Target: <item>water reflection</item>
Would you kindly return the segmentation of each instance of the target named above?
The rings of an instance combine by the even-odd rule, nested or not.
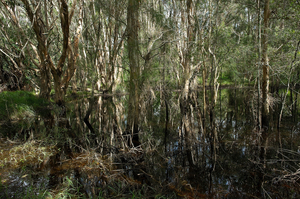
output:
[[[65,115],[61,114],[62,110],[58,107],[48,109],[31,123],[25,126],[18,123],[1,125],[1,174],[2,186],[7,190],[0,195],[4,198],[16,197],[31,191],[35,194],[40,194],[38,190],[49,190],[53,193],[60,194],[67,191],[76,194],[91,198],[102,197],[127,197],[135,191],[150,197],[161,195],[171,198],[177,197],[202,198],[296,198],[299,193],[299,155],[298,151],[299,135],[299,126],[293,122],[287,120],[280,130],[282,147],[278,146],[278,134],[273,126],[268,141],[268,148],[266,153],[261,153],[260,134],[256,127],[250,104],[245,97],[245,90],[236,90],[234,94],[229,91],[223,90],[221,107],[215,107],[216,113],[212,126],[210,118],[203,118],[202,108],[198,103],[192,100],[183,107],[179,105],[178,95],[170,93],[162,103],[160,99],[152,98],[141,105],[141,122],[139,131],[141,145],[134,147],[129,144],[124,132],[126,125],[126,111],[127,96],[96,96],[74,99],[67,104]],[[41,140],[37,143],[31,143],[31,151],[38,151],[47,154],[36,159],[30,159],[28,150],[22,155],[23,161],[11,159],[22,153],[13,149],[19,147],[25,150],[25,144],[31,141]],[[14,161],[18,161],[18,166],[12,166]],[[22,140],[16,143],[12,140]]]

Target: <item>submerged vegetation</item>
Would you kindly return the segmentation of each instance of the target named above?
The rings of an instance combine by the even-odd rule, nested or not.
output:
[[[0,198],[254,198],[300,198],[300,148],[299,96],[300,70],[300,2],[296,0],[176,0],[169,1],[153,0],[43,0],[0,0],[0,187]]]
[[[143,198],[147,197],[160,198],[164,198],[168,195],[173,198],[177,198],[176,191],[180,193],[182,192],[173,188],[167,194],[165,190],[159,190],[163,186],[158,184],[153,186],[149,186],[124,175],[111,160],[109,157],[101,155],[93,150],[85,151],[81,153],[74,153],[72,159],[66,159],[61,162],[55,162],[55,156],[60,155],[61,149],[54,145],[50,146],[49,143],[35,140],[24,142],[24,143],[1,139],[0,166],[1,175],[0,190],[1,188],[0,198],[48,198],[95,198]],[[61,178],[58,186],[54,184],[57,180],[51,178]],[[132,150],[130,153],[135,154]],[[37,180],[35,176],[39,176]]]
[[[119,113],[124,111],[127,96],[94,96],[93,110],[89,114],[90,99],[79,97],[66,104],[66,115],[62,117],[59,111],[53,110],[48,117],[41,117],[38,112],[29,124],[19,123],[11,129],[9,135],[1,131],[0,150],[0,163],[1,183],[2,191],[0,197],[31,198],[223,198],[252,198],[252,196],[261,194],[259,190],[261,180],[261,176],[265,176],[263,183],[263,194],[274,196],[296,198],[300,191],[298,185],[300,156],[297,149],[300,138],[298,131],[300,127],[293,124],[293,133],[289,130],[288,123],[283,122],[280,134],[282,143],[280,148],[277,144],[277,132],[269,137],[269,146],[265,158],[265,164],[260,162],[259,158],[261,149],[257,144],[257,129],[253,128],[251,120],[246,114],[250,108],[246,91],[242,90],[222,90],[222,106],[217,105],[219,120],[219,141],[216,160],[210,150],[210,144],[202,141],[200,137],[195,138],[191,147],[195,166],[189,166],[185,148],[184,137],[178,137],[178,122],[181,116],[176,103],[177,93],[170,99],[169,112],[173,115],[168,126],[168,136],[165,141],[165,123],[160,123],[161,114],[149,114],[149,104],[142,104],[144,121],[141,125],[141,145],[134,147],[126,146],[126,136],[120,136],[118,129],[125,125],[120,119],[124,114],[115,115],[111,113],[113,104]],[[155,112],[159,109],[159,105],[151,105]],[[14,124],[4,123],[1,128]],[[152,104],[156,104],[160,99],[156,98]],[[193,123],[195,129],[197,123],[195,119]],[[88,112],[89,118],[85,119]],[[90,126],[85,122],[89,121]]]

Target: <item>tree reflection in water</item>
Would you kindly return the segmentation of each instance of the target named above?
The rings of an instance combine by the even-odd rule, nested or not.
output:
[[[278,110],[274,107],[268,144],[266,153],[261,153],[260,133],[255,126],[255,119],[250,97],[244,93],[251,93],[241,89],[234,94],[229,90],[222,90],[222,107],[216,106],[214,121],[207,119],[205,123],[201,117],[208,114],[203,114],[202,109],[196,99],[184,102],[184,107],[180,106],[177,93],[170,93],[164,97],[166,101],[150,97],[140,105],[141,113],[139,135],[141,144],[137,146],[128,145],[127,137],[124,133],[127,119],[126,112],[127,95],[106,96],[101,95],[90,98],[82,98],[74,99],[66,105],[66,115],[61,118],[58,108],[53,108],[29,125],[25,126],[18,123],[1,125],[2,136],[1,143],[2,154],[1,169],[2,186],[6,190],[0,196],[9,197],[28,192],[29,188],[36,187],[33,191],[37,194],[39,189],[51,190],[51,194],[60,194],[66,192],[87,197],[128,197],[134,193],[149,197],[162,196],[169,198],[179,197],[200,198],[296,198],[299,193],[299,155],[298,151],[299,135],[299,125],[285,117],[280,129],[281,138],[279,146],[278,133],[275,129],[278,115]],[[40,160],[29,161],[28,151],[23,154],[23,164],[21,160],[16,166],[8,157],[12,157],[12,148],[21,146],[31,140],[40,140],[41,145],[34,145],[37,151],[42,147],[55,146],[52,156],[40,156]],[[11,140],[23,140],[16,143]],[[216,128],[217,134],[213,133]]]

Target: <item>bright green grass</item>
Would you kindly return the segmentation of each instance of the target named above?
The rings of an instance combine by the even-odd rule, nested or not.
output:
[[[0,93],[0,120],[17,119],[22,119],[35,116],[37,112],[40,108],[45,107],[49,104],[46,100],[40,98],[30,92],[22,91],[5,91]]]

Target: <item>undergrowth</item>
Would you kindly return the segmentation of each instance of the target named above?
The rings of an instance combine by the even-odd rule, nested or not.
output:
[[[31,118],[37,115],[38,111],[49,104],[46,100],[38,97],[30,92],[24,91],[5,91],[0,93],[0,121],[7,120],[11,120],[26,119]]]

